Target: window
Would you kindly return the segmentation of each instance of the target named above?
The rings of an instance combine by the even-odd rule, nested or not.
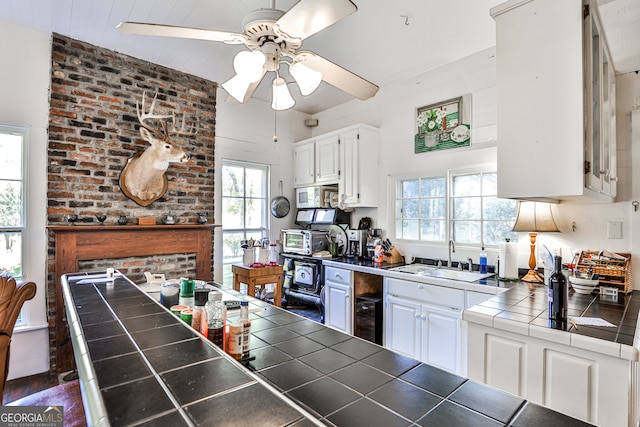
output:
[[[241,240],[258,240],[269,235],[268,231],[268,184],[269,166],[224,160],[223,159],[222,174],[222,209],[223,239],[223,283],[232,283],[231,263],[241,263],[243,254],[241,247]]]
[[[0,271],[9,273],[19,281],[23,277],[22,260],[22,237],[25,230],[24,215],[25,186],[24,179],[23,155],[25,145],[26,129],[15,128],[0,126],[0,180]]]
[[[495,245],[507,238],[516,241],[516,234],[511,231],[517,212],[517,201],[497,198],[497,174],[493,172],[471,172],[459,173],[451,170],[446,176],[437,176],[401,179],[397,181],[396,212],[396,238],[401,239],[437,242],[444,242],[450,239],[469,246]]]

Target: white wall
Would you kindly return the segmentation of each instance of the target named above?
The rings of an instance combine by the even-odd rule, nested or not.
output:
[[[49,367],[49,353],[46,311],[46,237],[47,139],[50,62],[50,36],[2,21],[0,28],[0,57],[5,58],[0,71],[0,124],[28,127],[27,160],[27,171],[28,175],[27,190],[26,221],[28,229],[23,242],[23,260],[24,280],[33,281],[37,286],[36,296],[24,305],[23,314],[30,324],[16,329],[12,340],[9,379],[47,371]]]
[[[366,215],[372,217],[375,227],[382,228],[393,241],[393,202],[389,196],[389,189],[396,177],[402,174],[417,174],[430,171],[496,162],[497,145],[495,48],[491,48],[433,70],[383,88],[375,97],[364,102],[355,100],[315,115],[320,125],[313,131],[315,135],[360,122],[379,127],[381,134],[381,155],[379,181],[381,201],[377,209],[359,209],[354,213],[355,219]],[[539,234],[538,241],[561,253],[565,260],[570,259],[572,249],[610,250],[624,252],[638,251],[640,241],[633,245],[632,233],[634,222],[637,229],[640,225],[639,211],[632,222],[631,200],[640,200],[640,189],[632,187],[632,157],[637,170],[640,166],[640,142],[636,139],[632,153],[631,132],[631,109],[640,108],[640,77],[634,73],[617,77],[618,153],[618,197],[616,203],[603,204],[593,203],[561,203],[552,207],[562,233]],[[472,146],[448,151],[414,154],[413,144],[415,108],[462,95],[467,93],[472,94]],[[447,258],[446,244],[418,244],[414,242],[396,241],[399,250],[411,251],[415,256]],[[519,267],[524,268],[528,266],[529,246],[528,237],[524,233],[519,239]],[[623,239],[606,239],[607,222],[614,220],[623,222]],[[477,249],[470,250],[458,245],[455,259],[465,259],[470,256],[477,262],[478,256]],[[530,168],[533,180],[538,173],[554,173],[545,169],[543,165],[527,165],[526,159],[513,159]],[[497,251],[489,251],[489,263],[495,263]],[[571,231],[571,223],[576,222],[576,232]],[[636,280],[635,288],[640,289],[640,281]]]
[[[271,233],[269,237],[271,243],[279,239],[281,229],[294,227],[295,211],[295,203],[293,185],[293,143],[311,136],[310,128],[304,127],[304,121],[309,115],[291,110],[277,112],[277,121],[269,104],[252,98],[244,105],[228,100],[225,90],[219,88],[217,94],[216,114],[215,175],[215,190],[214,203],[216,224],[221,224],[221,170],[222,160],[237,160],[270,165],[271,198],[280,195],[279,180],[283,181],[283,195],[289,199],[291,206],[291,212],[283,218],[279,219],[269,215]],[[214,266],[222,266],[222,247],[221,228],[215,230]],[[222,282],[222,268],[214,268],[215,281]],[[273,142],[274,128],[277,128],[278,142]]]

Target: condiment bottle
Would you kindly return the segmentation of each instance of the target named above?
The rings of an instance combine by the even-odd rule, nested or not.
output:
[[[243,325],[242,342],[242,357],[248,357],[250,350],[250,339],[251,321],[249,320],[248,307],[248,301],[240,301],[240,318],[238,323],[240,323]]]
[[[195,292],[193,314],[191,326],[197,331],[201,331],[201,325],[204,318],[206,324],[206,313],[204,307],[207,301],[200,298],[201,292]],[[208,300],[208,294],[207,297]]]
[[[227,340],[227,346],[226,350],[228,354],[234,358],[234,359],[239,360],[242,358],[243,338],[243,324],[240,322],[229,324],[229,334]]]
[[[181,278],[181,285],[179,297],[179,305],[186,305],[192,307],[194,306],[194,281],[190,279],[185,278]]]
[[[205,305],[206,321],[201,321],[201,333],[205,336],[212,342],[222,349],[225,347],[225,341],[226,307],[222,301],[222,292],[210,291],[209,294],[207,303]]]

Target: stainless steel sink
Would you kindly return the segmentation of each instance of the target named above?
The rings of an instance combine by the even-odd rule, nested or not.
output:
[[[388,270],[399,272],[426,276],[437,277],[467,282],[472,282],[495,275],[492,273],[482,274],[478,272],[474,272],[450,269],[436,267],[436,266],[421,264],[418,263],[391,268]]]

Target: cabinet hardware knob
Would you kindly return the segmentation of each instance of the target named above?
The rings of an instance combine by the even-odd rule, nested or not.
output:
[[[427,317],[425,316],[427,315],[422,315],[420,318],[424,321],[425,321]]]
[[[419,313],[418,315],[417,313],[415,316],[416,319],[419,319],[420,317]]]

